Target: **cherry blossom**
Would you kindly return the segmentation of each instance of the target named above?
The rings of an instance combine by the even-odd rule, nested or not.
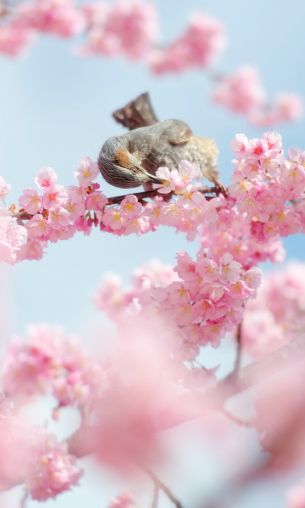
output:
[[[232,143],[232,176],[227,189],[219,182],[203,183],[199,166],[182,160],[175,168],[159,167],[156,174],[160,182],[138,193],[107,197],[96,161],[87,156],[78,162],[71,185],[62,185],[61,177],[52,167],[42,167],[27,188],[18,190],[17,202],[9,204],[11,185],[0,175],[0,262],[10,264],[43,258],[56,242],[71,239],[76,233],[124,236],[150,234],[163,227],[172,228],[197,246],[191,251],[178,252],[173,266],[154,260],[135,268],[128,285],[116,274],[104,274],[92,298],[96,312],[105,314],[109,322],[95,327],[96,343],[90,349],[92,326],[85,328],[82,337],[51,324],[33,324],[2,345],[0,411],[0,491],[22,486],[21,508],[25,508],[28,497],[41,503],[55,498],[80,484],[83,473],[78,460],[92,454],[100,475],[105,469],[142,490],[146,475],[155,491],[150,505],[157,508],[159,492],[178,508],[183,504],[158,477],[158,471],[177,461],[171,447],[175,427],[188,427],[198,433],[197,451],[208,457],[206,442],[212,447],[214,461],[221,444],[219,470],[226,473],[226,461],[232,469],[232,454],[226,455],[232,439],[228,426],[250,428],[253,437],[245,443],[239,438],[233,475],[228,474],[214,499],[200,499],[200,506],[220,506],[226,493],[234,499],[257,479],[283,474],[295,475],[305,461],[304,416],[304,337],[305,265],[295,262],[262,275],[260,262],[282,262],[285,254],[281,238],[305,231],[305,150],[291,149],[285,153],[279,132],[267,132],[253,139],[238,133]],[[224,23],[203,11],[194,14],[180,34],[166,44],[160,43],[159,24],[154,2],[139,0],[118,0],[78,5],[72,0],[30,0],[23,4],[0,8],[0,54],[16,58],[41,37],[50,35],[77,41],[76,54],[85,58],[93,56],[123,57],[143,63],[156,75],[201,69],[211,82],[214,102],[244,117],[256,127],[272,128],[275,124],[297,120],[304,113],[301,99],[291,92],[281,92],[270,98],[263,87],[258,69],[247,65],[227,74],[212,68],[227,44]],[[287,508],[305,508],[305,489],[302,478],[286,494]],[[63,413],[69,411],[77,415],[79,427],[59,438]],[[134,495],[124,491],[109,503],[109,508],[130,508],[136,505]],[[35,409],[41,402],[49,407],[43,425]],[[228,371],[227,347],[234,352],[232,369]],[[211,367],[211,346],[216,359]],[[235,398],[242,399],[233,412]],[[5,315],[6,294],[1,305]],[[255,410],[249,417],[249,407]]]
[[[31,453],[27,476],[26,475],[25,485],[32,498],[39,501],[44,501],[51,498],[55,498],[59,494],[68,490],[78,483],[82,473],[81,469],[77,466],[75,458],[68,453],[66,444],[59,443],[55,437],[41,432],[41,434],[36,435],[31,448]]]
[[[214,102],[227,108],[233,112],[245,115],[252,124],[263,127],[270,127],[284,122],[296,120],[302,116],[303,112],[303,104],[301,98],[294,94],[282,93],[277,95],[273,101],[268,99],[261,82],[261,78],[257,69],[251,66],[243,66],[233,73],[216,76],[216,84],[212,94]]]
[[[27,27],[20,27],[18,23],[13,20],[6,24],[1,23],[0,28],[0,53],[8,57],[17,57],[24,53],[32,44],[34,42],[35,36],[32,30]]]
[[[63,38],[74,38],[81,33],[85,40],[74,49],[74,54],[86,58],[94,56],[126,57],[132,60],[141,61],[156,75],[160,76],[169,73],[181,73],[191,69],[206,70],[206,76],[212,83],[212,97],[215,102],[236,113],[244,115],[251,124],[261,127],[270,128],[280,123],[295,121],[303,115],[304,109],[302,99],[292,92],[278,92],[275,97],[269,99],[261,83],[259,71],[253,66],[242,66],[234,72],[224,72],[216,70],[210,70],[223,52],[227,44],[226,32],[222,21],[203,11],[192,13],[186,26],[172,42],[164,45],[161,39],[158,16],[153,2],[149,0],[123,0],[107,1],[78,5],[72,0],[28,0],[27,2],[8,8],[3,8],[1,12],[0,41],[0,52],[8,57],[19,57],[42,35],[51,35]]]
[[[67,38],[72,36],[82,31],[85,25],[83,16],[80,10],[76,8],[72,0],[35,0],[20,6],[16,20],[16,24],[23,28],[23,27],[44,33],[48,33]]]
[[[130,493],[126,492],[127,493],[120,494],[117,498],[113,499],[109,505],[109,508],[131,508],[136,505],[135,504],[133,496]]]
[[[304,297],[305,293],[304,276],[304,265],[300,263],[290,263],[285,268],[280,271],[272,273],[265,277],[263,283],[259,289],[258,294],[256,299],[248,303],[244,317],[243,324],[243,341],[245,348],[247,348],[251,354],[256,355],[266,354],[277,349],[302,335],[305,325],[303,314],[304,314]]]
[[[152,59],[152,69],[155,74],[162,74],[168,72],[180,72],[186,69],[193,68],[205,68],[211,65],[217,59],[224,49],[226,45],[226,38],[224,28],[221,22],[207,14],[198,12],[192,15],[188,25],[183,33],[166,48],[154,51]]]
[[[0,199],[3,200],[9,193],[11,189],[11,185],[6,182],[4,178],[0,176]]]
[[[150,2],[142,2],[138,0],[120,0],[112,4],[95,4],[84,7],[84,11],[88,18],[89,24],[89,29],[87,35],[87,39],[80,51],[83,56],[88,56],[97,54],[108,55],[118,55],[123,54],[133,59],[137,59],[146,57],[151,49],[156,39],[158,28],[157,18],[154,5]]]
[[[301,484],[290,488],[287,494],[287,507],[290,508],[304,508],[305,504],[305,486]]]

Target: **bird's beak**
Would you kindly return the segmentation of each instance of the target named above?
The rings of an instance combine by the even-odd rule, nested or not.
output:
[[[164,181],[160,179],[154,175],[153,175],[149,173],[148,173],[150,177],[153,182],[153,183],[157,184],[161,184],[161,186],[164,182]]]

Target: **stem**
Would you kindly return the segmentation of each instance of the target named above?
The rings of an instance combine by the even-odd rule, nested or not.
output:
[[[240,426],[246,427],[247,428],[251,428],[253,427],[253,423],[250,421],[248,421],[241,419],[238,417],[234,415],[224,408],[223,407],[222,412],[223,414],[234,423]]]
[[[130,193],[109,197],[106,206],[110,206],[121,203],[125,197],[132,195],[137,197],[139,201],[143,201],[147,198],[153,198],[157,196],[169,199],[176,195],[174,192],[163,195],[158,192],[158,189],[151,190],[143,191],[140,192]],[[221,194],[225,196],[227,191],[225,187],[221,185],[216,185],[212,187],[203,187],[197,190],[203,194],[208,194],[205,199],[210,200],[217,196]],[[26,220],[31,220],[34,215],[27,212],[23,209],[17,210],[14,205],[8,209],[14,217],[21,221]],[[42,213],[48,213],[45,209]]]
[[[153,496],[151,506],[151,508],[156,508],[158,507],[159,495],[159,487],[155,484],[154,483]]]
[[[177,508],[183,508],[183,506],[181,502],[176,497],[172,492],[169,487],[162,482],[156,475],[155,473],[151,471],[148,467],[144,466],[142,466],[142,468],[152,481],[155,487],[155,491],[162,491],[174,505]]]
[[[242,357],[242,323],[240,323],[237,328],[236,339],[236,356],[233,370],[231,374],[231,375],[236,376],[238,376],[240,370]]]
[[[176,194],[173,191],[165,195],[160,194],[156,188],[152,190],[137,192],[130,194],[125,194],[112,197],[108,198],[108,202],[106,206],[110,206],[111,205],[120,203],[125,197],[129,195],[133,195],[137,197],[140,201],[146,198],[152,198],[157,196],[164,197],[172,197]],[[204,194],[213,194],[217,195],[222,194],[226,191],[225,187],[216,185],[212,187],[203,187],[198,191]]]
[[[20,508],[26,508],[27,503],[29,496],[27,491],[25,491],[22,496],[21,500],[20,501]]]

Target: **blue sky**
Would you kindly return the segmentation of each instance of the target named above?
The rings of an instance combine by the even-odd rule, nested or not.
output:
[[[18,60],[0,59],[0,173],[14,186],[13,199],[17,197],[23,188],[32,185],[33,178],[39,168],[48,165],[54,167],[58,173],[60,182],[67,185],[73,181],[72,174],[79,159],[86,155],[96,158],[103,140],[121,130],[110,117],[112,111],[143,91],[149,90],[158,115],[162,118],[174,117],[186,120],[196,133],[216,138],[220,151],[220,167],[224,180],[228,181],[231,170],[230,141],[236,132],[244,132],[250,136],[260,133],[244,120],[212,105],[209,100],[210,85],[203,72],[190,72],[178,77],[154,78],[142,64],[131,63],[121,59],[111,60],[100,58],[85,60],[73,56],[73,48],[78,44],[45,37],[40,40],[27,57]],[[183,237],[167,229],[139,238],[118,238],[96,232],[89,237],[79,235],[72,240],[52,245],[41,262],[26,262],[10,270],[13,282],[13,301],[14,331],[22,332],[27,323],[41,321],[61,324],[71,330],[85,330],[87,322],[95,317],[90,304],[92,291],[105,271],[118,272],[127,281],[134,268],[152,258],[159,258],[166,262],[174,262],[176,252],[184,249],[195,253],[195,246],[187,243]],[[305,46],[304,27],[305,5],[304,0],[254,0],[205,0],[156,0],[160,15],[163,40],[168,41],[184,27],[188,13],[198,10],[206,11],[222,20],[227,28],[229,46],[218,67],[228,72],[245,63],[256,64],[261,71],[266,89],[272,94],[278,91],[294,91],[305,97],[305,79],[304,62]],[[89,488],[83,488],[56,503],[58,508],[80,508],[86,504],[91,507],[106,506],[106,501],[91,493],[91,502],[86,501]],[[285,146],[305,147],[304,121],[279,127]],[[295,236],[286,242],[289,258],[305,259],[304,239]],[[113,191],[105,184],[105,192]]]

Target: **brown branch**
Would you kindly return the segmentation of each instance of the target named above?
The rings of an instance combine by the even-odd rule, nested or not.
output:
[[[158,192],[158,189],[152,189],[154,190],[142,191],[133,193],[129,193],[115,196],[107,198],[107,202],[106,207],[121,203],[125,197],[132,195],[137,197],[139,201],[141,201],[145,203],[144,199],[151,199],[157,196],[169,199],[177,195],[173,192],[166,194],[162,194]],[[225,187],[221,187],[214,185],[216,186],[210,187],[205,186],[197,190],[205,195],[207,200],[210,200],[220,195],[220,194],[225,195],[226,191]],[[10,205],[9,210],[13,217],[17,218],[17,220],[24,221],[31,220],[34,215],[27,212],[23,209],[19,209],[14,205]],[[48,212],[45,208],[42,212],[42,215],[47,219]],[[90,191],[87,193],[90,194]]]
[[[233,370],[231,374],[231,375],[236,376],[238,376],[240,370],[242,358],[242,323],[240,323],[237,328],[236,337],[236,356]]]
[[[176,195],[173,191],[165,195],[160,193],[157,188],[152,190],[144,191],[127,194],[120,195],[108,198],[108,202],[106,206],[110,206],[111,205],[120,203],[125,197],[129,195],[133,195],[137,197],[139,201],[140,201],[146,198],[152,198],[157,196],[162,197],[169,197],[171,198]],[[206,197],[207,200],[212,199],[220,194],[224,194],[223,187],[219,188],[218,186],[208,187],[206,186],[199,189],[202,194],[212,194]]]
[[[161,481],[156,475],[155,473],[151,471],[148,467],[144,466],[142,466],[143,471],[149,476],[153,483],[155,487],[155,489],[157,489],[163,492],[174,505],[177,508],[183,508],[183,506],[179,499],[175,496],[168,486]]]
[[[20,501],[19,508],[26,508],[29,497],[29,494],[27,490],[23,493],[23,494]]]
[[[151,508],[156,508],[158,507],[159,497],[159,487],[155,484],[154,483],[153,496],[151,506]]]

